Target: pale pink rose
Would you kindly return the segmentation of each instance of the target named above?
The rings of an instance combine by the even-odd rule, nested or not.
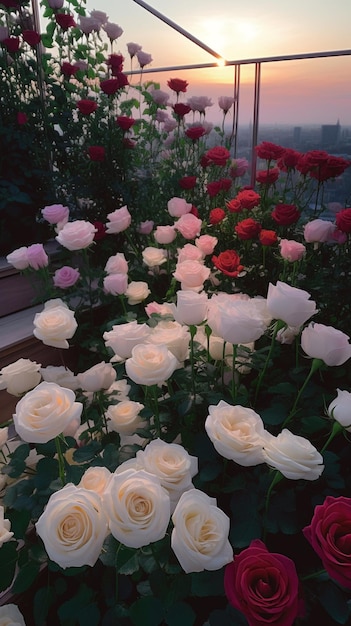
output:
[[[152,231],[154,226],[154,222],[151,220],[147,220],[142,222],[141,222],[137,228],[137,232],[140,234],[145,235],[149,235]]]
[[[150,64],[153,60],[152,55],[141,50],[140,50],[136,52],[136,54],[140,67],[143,68],[147,65]]]
[[[118,253],[110,257],[109,258],[105,266],[105,272],[109,274],[128,274],[128,263],[123,253]]]
[[[304,238],[306,242],[311,243],[316,242],[320,243],[332,240],[334,232],[336,228],[335,224],[329,221],[320,219],[316,219],[307,223],[304,227]]]
[[[77,282],[80,277],[80,274],[78,270],[73,268],[69,266],[63,266],[54,273],[53,280],[55,287],[58,287],[64,289],[68,288],[72,286]]]
[[[167,206],[170,216],[178,218],[190,212],[192,208],[192,204],[187,202],[182,198],[174,197],[168,201]]]
[[[183,215],[177,220],[178,221],[174,224],[174,228],[180,232],[182,236],[186,239],[193,239],[200,234],[202,224],[202,220],[201,220],[194,215],[190,213],[187,214]]]
[[[81,71],[86,71],[88,68],[88,63],[85,61],[81,59],[74,62],[74,67]]]
[[[127,42],[127,49],[130,56],[132,59],[136,54],[136,53],[142,49],[142,48],[143,47],[138,44],[133,42],[129,42],[128,44]]]
[[[41,210],[42,215],[46,221],[47,221],[51,224],[56,224],[60,222],[67,221],[69,217],[69,208],[60,204],[52,204],[54,205],[49,205],[45,207]]]
[[[167,251],[163,249],[149,246],[144,249],[142,253],[143,262],[150,268],[154,268],[159,266],[163,264],[167,261]]]
[[[100,22],[96,19],[91,16],[80,16],[78,25],[79,27],[85,35],[88,35],[95,31],[97,32],[100,30],[101,26]]]
[[[126,205],[118,209],[113,212],[107,215],[108,221],[106,225],[107,226],[106,231],[107,234],[114,234],[122,232],[130,226],[131,222],[131,216]]]
[[[162,110],[163,109],[158,109],[155,116],[156,121],[160,123],[163,123],[170,119],[166,111]]]
[[[333,327],[311,322],[302,332],[301,337],[301,346],[305,353],[311,358],[323,360],[326,365],[331,366],[338,366],[344,364],[347,360],[351,358],[351,346],[349,342],[350,337],[341,331]]]
[[[161,304],[158,303],[154,301],[150,303],[145,307],[145,311],[149,318],[152,314],[156,314],[162,316],[172,317],[173,319],[173,310],[172,305],[167,303]]]
[[[205,292],[197,293],[193,291],[185,291],[179,290],[177,293],[177,305],[172,305],[175,319],[179,324],[194,325],[200,324],[207,318],[208,304],[208,297]]]
[[[147,283],[143,281],[133,281],[129,283],[124,295],[128,298],[128,304],[133,305],[139,304],[148,297],[151,293]]]
[[[177,234],[173,226],[166,225],[164,226],[157,226],[157,227],[154,233],[154,237],[157,243],[162,244],[160,245],[168,244],[172,242],[173,242],[176,237]]]
[[[204,281],[208,279],[210,274],[210,269],[205,267],[203,264],[197,261],[189,261],[191,260],[178,264],[177,264],[175,272],[173,274],[174,278],[180,282],[181,282],[181,289],[187,290],[188,289],[196,291],[202,291]]]
[[[164,122],[163,130],[168,133],[172,133],[172,132],[177,126],[177,122],[175,119],[171,118],[167,119]]]
[[[121,295],[125,293],[127,289],[128,285],[128,277],[126,273],[112,273],[104,278],[103,282],[104,292],[113,295]]]
[[[281,239],[279,243],[280,252],[282,257],[287,261],[294,262],[302,259],[305,254],[306,250],[304,245],[294,240]]]
[[[78,220],[66,223],[55,239],[64,247],[71,251],[84,249],[88,247],[93,243],[95,234],[98,230],[90,222],[82,220]]]
[[[29,266],[35,270],[37,270],[48,265],[48,256],[45,251],[43,244],[39,243],[37,244],[33,244],[27,248],[27,255]]]
[[[167,105],[167,103],[169,99],[169,93],[165,92],[160,89],[151,89],[150,93],[155,103],[161,106],[163,105],[163,106]]]
[[[124,31],[123,30],[118,24],[110,22],[108,22],[104,24],[103,29],[106,33],[110,41],[114,41],[122,35]]]
[[[59,9],[63,7],[64,1],[65,0],[48,0],[48,4],[50,8],[55,9]]]
[[[205,120],[203,120],[201,124],[204,129],[205,129],[205,134],[208,135],[210,134],[213,129],[213,123],[209,122]]]
[[[347,234],[337,229],[333,232],[332,239],[332,240],[341,245],[345,243],[347,240]]]
[[[205,96],[192,96],[187,100],[186,104],[190,107],[192,111],[196,111],[200,113],[205,114],[205,109],[213,105],[213,103],[209,97]]]
[[[174,132],[170,132],[170,133],[163,143],[164,150],[163,150],[161,155],[163,159],[170,158],[171,158],[172,154],[172,150],[174,146],[176,143],[176,138]]]
[[[8,254],[6,257],[7,262],[12,265],[15,269],[22,270],[27,269],[29,266],[27,251],[27,246],[23,246]]]
[[[185,247],[178,249],[177,264],[187,260],[196,260],[202,263],[203,257],[201,250],[193,244],[188,243],[183,246]]]
[[[106,13],[102,11],[97,10],[93,10],[90,12],[90,16],[94,19],[102,26],[106,24],[108,20],[108,17]]]
[[[133,347],[138,344],[145,342],[150,332],[150,327],[146,324],[138,324],[136,320],[123,324],[113,326],[111,331],[104,331],[103,338],[107,347],[111,348],[117,357],[122,360],[131,356]]]
[[[245,158],[238,158],[236,159],[232,159],[229,170],[229,173],[232,178],[235,178],[243,176],[247,171],[249,166],[249,161]]]
[[[225,96],[220,96],[218,99],[218,104],[219,106],[223,111],[226,114],[232,106],[234,102],[234,98],[233,97]]]
[[[206,256],[212,254],[219,240],[215,237],[210,235],[202,235],[195,240],[195,244],[200,250],[203,256]]]

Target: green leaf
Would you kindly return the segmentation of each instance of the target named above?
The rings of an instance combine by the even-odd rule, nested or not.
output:
[[[93,441],[88,444],[79,448],[74,452],[73,456],[73,460],[78,463],[82,463],[87,462],[91,460],[100,452],[101,448],[101,443]]]
[[[169,608],[166,613],[165,619],[168,626],[180,626],[180,624],[183,626],[193,626],[196,618],[196,615],[190,605],[183,602],[178,602]]]
[[[30,446],[26,443],[19,446],[15,449],[13,453],[10,454],[11,459],[15,459],[24,461],[29,455],[30,451]]]
[[[259,499],[258,494],[251,490],[249,491],[238,491],[234,493],[231,499],[232,521],[230,536],[232,545],[238,548],[248,546],[253,539],[261,537],[262,528],[259,513]]]
[[[16,541],[11,541],[2,545],[0,549],[0,592],[5,591],[11,586],[14,577],[17,561],[18,560],[17,543]]]
[[[24,539],[29,524],[31,520],[31,513],[28,511],[18,511],[13,509],[9,510],[7,516],[11,523],[11,530],[14,534],[17,539]]]
[[[92,601],[95,593],[83,583],[78,589],[78,593],[69,600],[65,602],[59,607],[58,612],[61,623],[65,623],[66,620],[69,624],[76,624],[78,620],[79,626],[99,626],[100,620],[100,613],[96,603]]]
[[[348,604],[348,597],[340,588],[330,581],[326,583],[320,583],[318,590],[318,597],[321,604],[329,615],[339,624],[346,624],[351,614],[351,610]]]
[[[270,407],[260,412],[262,419],[266,425],[277,425],[282,424],[285,420],[288,414],[286,405],[282,403],[271,403]]]
[[[54,593],[52,587],[46,586],[36,591],[34,598],[33,606],[34,618],[36,626],[45,626],[50,606],[52,602],[54,597]]]
[[[130,616],[134,625],[137,626],[158,626],[163,621],[164,615],[164,610],[160,600],[151,596],[141,598],[132,604],[130,608]]]
[[[191,574],[191,595],[199,597],[218,596],[224,596],[223,573],[223,569],[213,571],[205,571]]]
[[[16,576],[16,578],[12,589],[13,593],[22,593],[28,589],[32,585],[39,573],[40,569],[40,564],[34,561],[30,561],[20,569]]]

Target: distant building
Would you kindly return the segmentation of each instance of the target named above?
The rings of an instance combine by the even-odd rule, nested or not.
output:
[[[301,136],[302,130],[301,126],[297,126],[293,128],[293,139],[294,147],[300,146],[299,145],[301,141]]]
[[[338,144],[340,139],[341,129],[339,119],[336,125],[321,125],[321,146],[323,147],[334,146]]]

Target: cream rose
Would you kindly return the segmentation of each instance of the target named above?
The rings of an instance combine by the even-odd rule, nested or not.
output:
[[[0,505],[0,548],[5,543],[11,540],[14,534],[14,533],[10,531],[11,525],[10,521],[4,517],[4,507]]]
[[[44,381],[49,382],[53,382],[63,387],[70,389],[74,391],[79,387],[76,375],[68,368],[64,366],[48,366],[39,370]]]
[[[165,345],[139,344],[133,348],[131,358],[127,359],[125,365],[127,375],[135,383],[148,386],[162,383],[168,379],[179,365],[179,363],[175,356],[169,351]]]
[[[140,416],[140,412],[145,407],[141,403],[129,400],[124,400],[108,407],[105,415],[107,422],[108,429],[124,435],[133,435],[138,428],[142,426],[143,420]]]
[[[164,344],[172,354],[176,357],[179,362],[183,362],[187,358],[189,350],[190,333],[188,329],[175,321],[160,321],[151,331],[147,339],[147,343],[151,343],[156,345],[160,345]]]
[[[106,467],[98,466],[93,466],[95,467],[90,467],[86,470],[77,486],[92,491],[97,494],[101,497],[105,491],[107,487],[112,475],[110,471]]]
[[[29,443],[46,443],[60,434],[70,430],[76,425],[75,431],[78,428],[83,406],[80,402],[75,402],[75,395],[72,390],[63,388],[54,383],[41,382],[34,390],[30,391],[17,403],[13,417],[16,431],[19,436],[25,441]]]
[[[134,548],[139,548],[161,539],[165,536],[170,517],[170,500],[166,490],[161,485],[157,477],[142,470],[127,469],[113,475],[103,497],[104,507],[108,517],[110,531],[115,538],[126,546]]]
[[[84,249],[90,246],[94,240],[94,237],[97,230],[90,222],[82,220],[77,220],[75,221],[66,223],[59,232],[56,239],[61,245],[71,251]]]
[[[158,267],[167,261],[167,253],[165,249],[148,246],[142,252],[142,257],[145,264],[150,268]]]
[[[270,313],[274,319],[281,320],[285,322],[288,326],[301,326],[311,317],[317,313],[316,303],[310,299],[310,294],[304,290],[293,287],[281,281],[277,281],[276,285],[269,284],[267,296],[267,306]]]
[[[107,520],[103,511],[100,497],[92,491],[68,483],[61,490],[56,492],[51,496],[43,513],[36,524],[36,530],[43,542],[49,558],[64,569],[68,567],[80,567],[86,565],[93,566],[100,555],[103,543],[108,533]]]
[[[36,338],[40,340],[46,345],[66,349],[70,348],[67,340],[72,338],[77,328],[77,323],[74,316],[74,312],[70,310],[66,304],[60,299],[54,299],[45,303],[44,310],[34,316],[34,329],[33,333]]]
[[[24,619],[22,614],[18,608],[15,604],[6,604],[0,607],[0,626],[26,626]]]
[[[216,500],[199,490],[192,489],[183,493],[180,498],[172,517],[174,526],[171,537],[171,546],[182,568],[186,573],[199,572],[205,570],[217,570],[233,560],[233,550],[228,539],[230,521],[227,515],[217,507]]]
[[[15,396],[19,396],[33,388],[41,381],[41,375],[40,371],[41,365],[29,359],[20,358],[15,362],[2,368],[0,372],[0,389],[6,389],[8,393]]]
[[[128,323],[113,326],[111,331],[104,331],[103,338],[107,347],[111,348],[116,355],[117,359],[122,360],[131,357],[133,347],[140,343],[144,343],[147,339],[150,333],[150,327],[146,324],[139,324],[136,320]]]
[[[108,389],[112,385],[116,378],[116,372],[111,363],[99,362],[101,363],[95,365],[84,372],[77,375],[77,380],[80,387],[85,391],[95,392],[104,389]]]
[[[264,459],[269,466],[281,472],[286,478],[295,480],[302,479],[310,481],[318,479],[324,470],[323,457],[309,441],[301,436],[295,435],[285,428],[277,437],[270,436],[266,441],[263,453]]]
[[[230,405],[222,400],[216,405],[209,406],[209,414],[205,422],[205,429],[217,452],[225,458],[230,459],[243,466],[254,466],[264,462],[265,458],[263,454],[263,450],[266,439],[266,433],[262,419],[256,412],[249,408],[238,405]]]
[[[126,290],[124,295],[128,298],[128,304],[133,305],[140,303],[148,297],[150,293],[151,293],[147,283],[142,281],[132,281],[128,286]]]

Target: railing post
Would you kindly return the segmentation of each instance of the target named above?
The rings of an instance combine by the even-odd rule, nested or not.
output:
[[[233,118],[232,131],[230,141],[231,144],[234,139],[233,148],[234,146],[234,158],[237,154],[237,144],[238,130],[239,108],[239,101],[240,79],[240,64],[234,66],[233,94],[234,99],[233,108]]]
[[[255,184],[256,174],[256,158],[255,147],[258,141],[259,115],[260,99],[261,63],[259,62],[255,64],[255,73],[254,96],[254,109],[253,126],[252,135],[251,158],[251,185],[253,188]]]

